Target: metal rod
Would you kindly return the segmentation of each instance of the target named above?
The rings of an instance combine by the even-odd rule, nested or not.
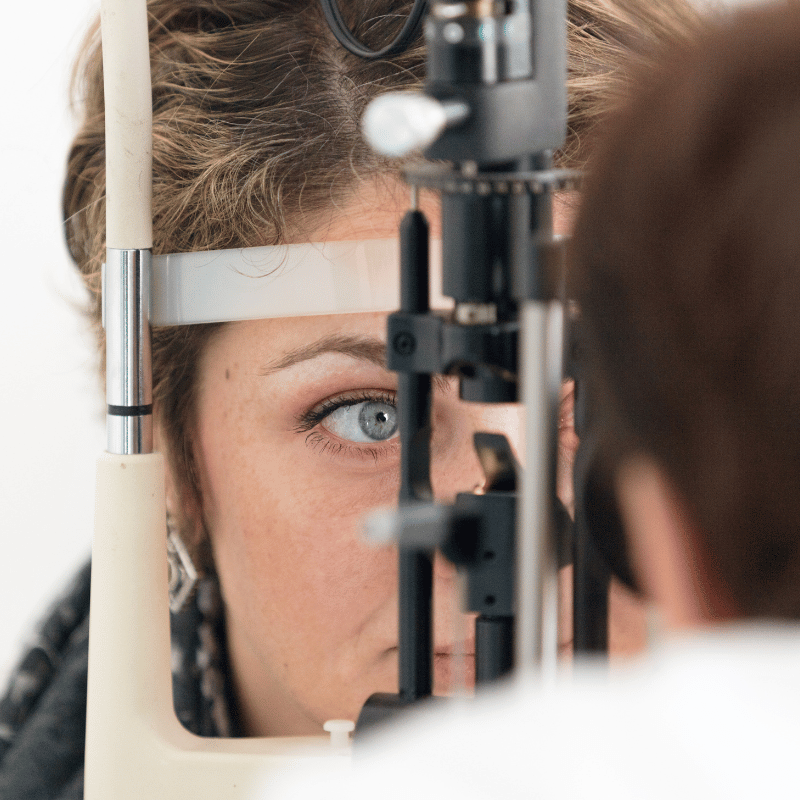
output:
[[[432,553],[402,546],[399,555],[399,691],[404,700],[413,700],[432,694],[432,578],[433,572]],[[431,498],[430,471],[430,432],[432,380],[430,374],[402,373],[398,373],[398,408],[401,442],[401,483],[399,499],[401,505]],[[406,213],[400,228],[401,268],[401,310],[412,313],[426,313],[429,309],[429,283],[428,224],[423,214],[416,209]],[[406,342],[405,347],[416,347],[416,342]],[[389,346],[401,346],[400,342]]]
[[[514,665],[514,618],[509,616],[491,617],[481,615],[476,619],[475,628],[475,672],[476,685],[488,683],[498,680],[512,670]]]
[[[526,466],[523,477],[522,502],[517,539],[516,662],[520,675],[532,668],[552,670],[557,656],[557,567],[554,541],[552,508],[555,495],[555,479],[554,456],[557,443],[557,412],[561,373],[561,357],[563,322],[563,305],[558,302],[527,301],[522,307],[522,399],[526,409]]]
[[[584,525],[576,524],[573,543],[573,653],[577,656],[583,654],[602,656],[608,654],[608,603],[609,573],[593,548]]]

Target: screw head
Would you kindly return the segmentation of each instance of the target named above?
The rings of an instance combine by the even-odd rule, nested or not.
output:
[[[410,355],[416,350],[416,339],[410,332],[400,332],[393,338],[393,346],[396,353],[406,356]]]

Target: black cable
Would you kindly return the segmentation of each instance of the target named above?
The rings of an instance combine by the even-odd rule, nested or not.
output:
[[[409,45],[419,30],[423,18],[428,9],[428,0],[415,0],[411,11],[400,32],[391,43],[379,50],[371,50],[358,41],[348,27],[342,16],[336,0],[321,0],[322,8],[329,26],[335,37],[349,52],[366,60],[374,60],[383,58],[403,52]]]

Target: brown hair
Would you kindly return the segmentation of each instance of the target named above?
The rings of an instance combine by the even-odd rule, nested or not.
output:
[[[369,63],[347,53],[334,39],[315,0],[149,0],[154,116],[154,252],[164,253],[277,243],[305,228],[314,215],[342,202],[363,178],[395,172],[398,168],[372,153],[359,134],[359,119],[368,101],[386,90],[418,86],[424,74],[424,51],[421,44],[390,60]],[[651,52],[657,42],[684,37],[695,27],[696,15],[685,0],[575,0],[569,10],[570,88],[570,133],[561,157],[563,164],[580,165],[596,122],[622,89],[623,62],[634,54]],[[103,349],[98,278],[104,254],[104,123],[100,43],[97,26],[89,34],[75,72],[84,118],[69,156],[64,202],[67,242],[93,296],[91,311]],[[201,505],[192,448],[196,370],[200,354],[219,325],[156,329],[153,333],[154,399],[173,474],[181,480],[186,509],[196,519]],[[357,37],[374,48],[390,40],[410,10],[410,0],[351,0],[340,5]],[[200,540],[186,529],[190,547]]]
[[[694,516],[699,547],[742,615],[800,618],[800,312],[800,81],[800,6],[789,4],[715,23],[694,46],[676,48],[662,71],[637,76],[642,90],[613,124],[593,164],[573,242],[571,283],[579,301],[608,452],[616,461],[638,451],[658,461]]]

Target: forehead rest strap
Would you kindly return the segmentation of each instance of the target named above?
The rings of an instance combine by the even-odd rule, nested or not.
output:
[[[399,242],[395,239],[385,239],[271,246],[153,256],[151,324],[162,326],[301,316],[394,311],[399,307]],[[431,244],[430,261],[432,281],[431,308],[452,308],[453,302],[441,295],[441,240],[433,240]]]

